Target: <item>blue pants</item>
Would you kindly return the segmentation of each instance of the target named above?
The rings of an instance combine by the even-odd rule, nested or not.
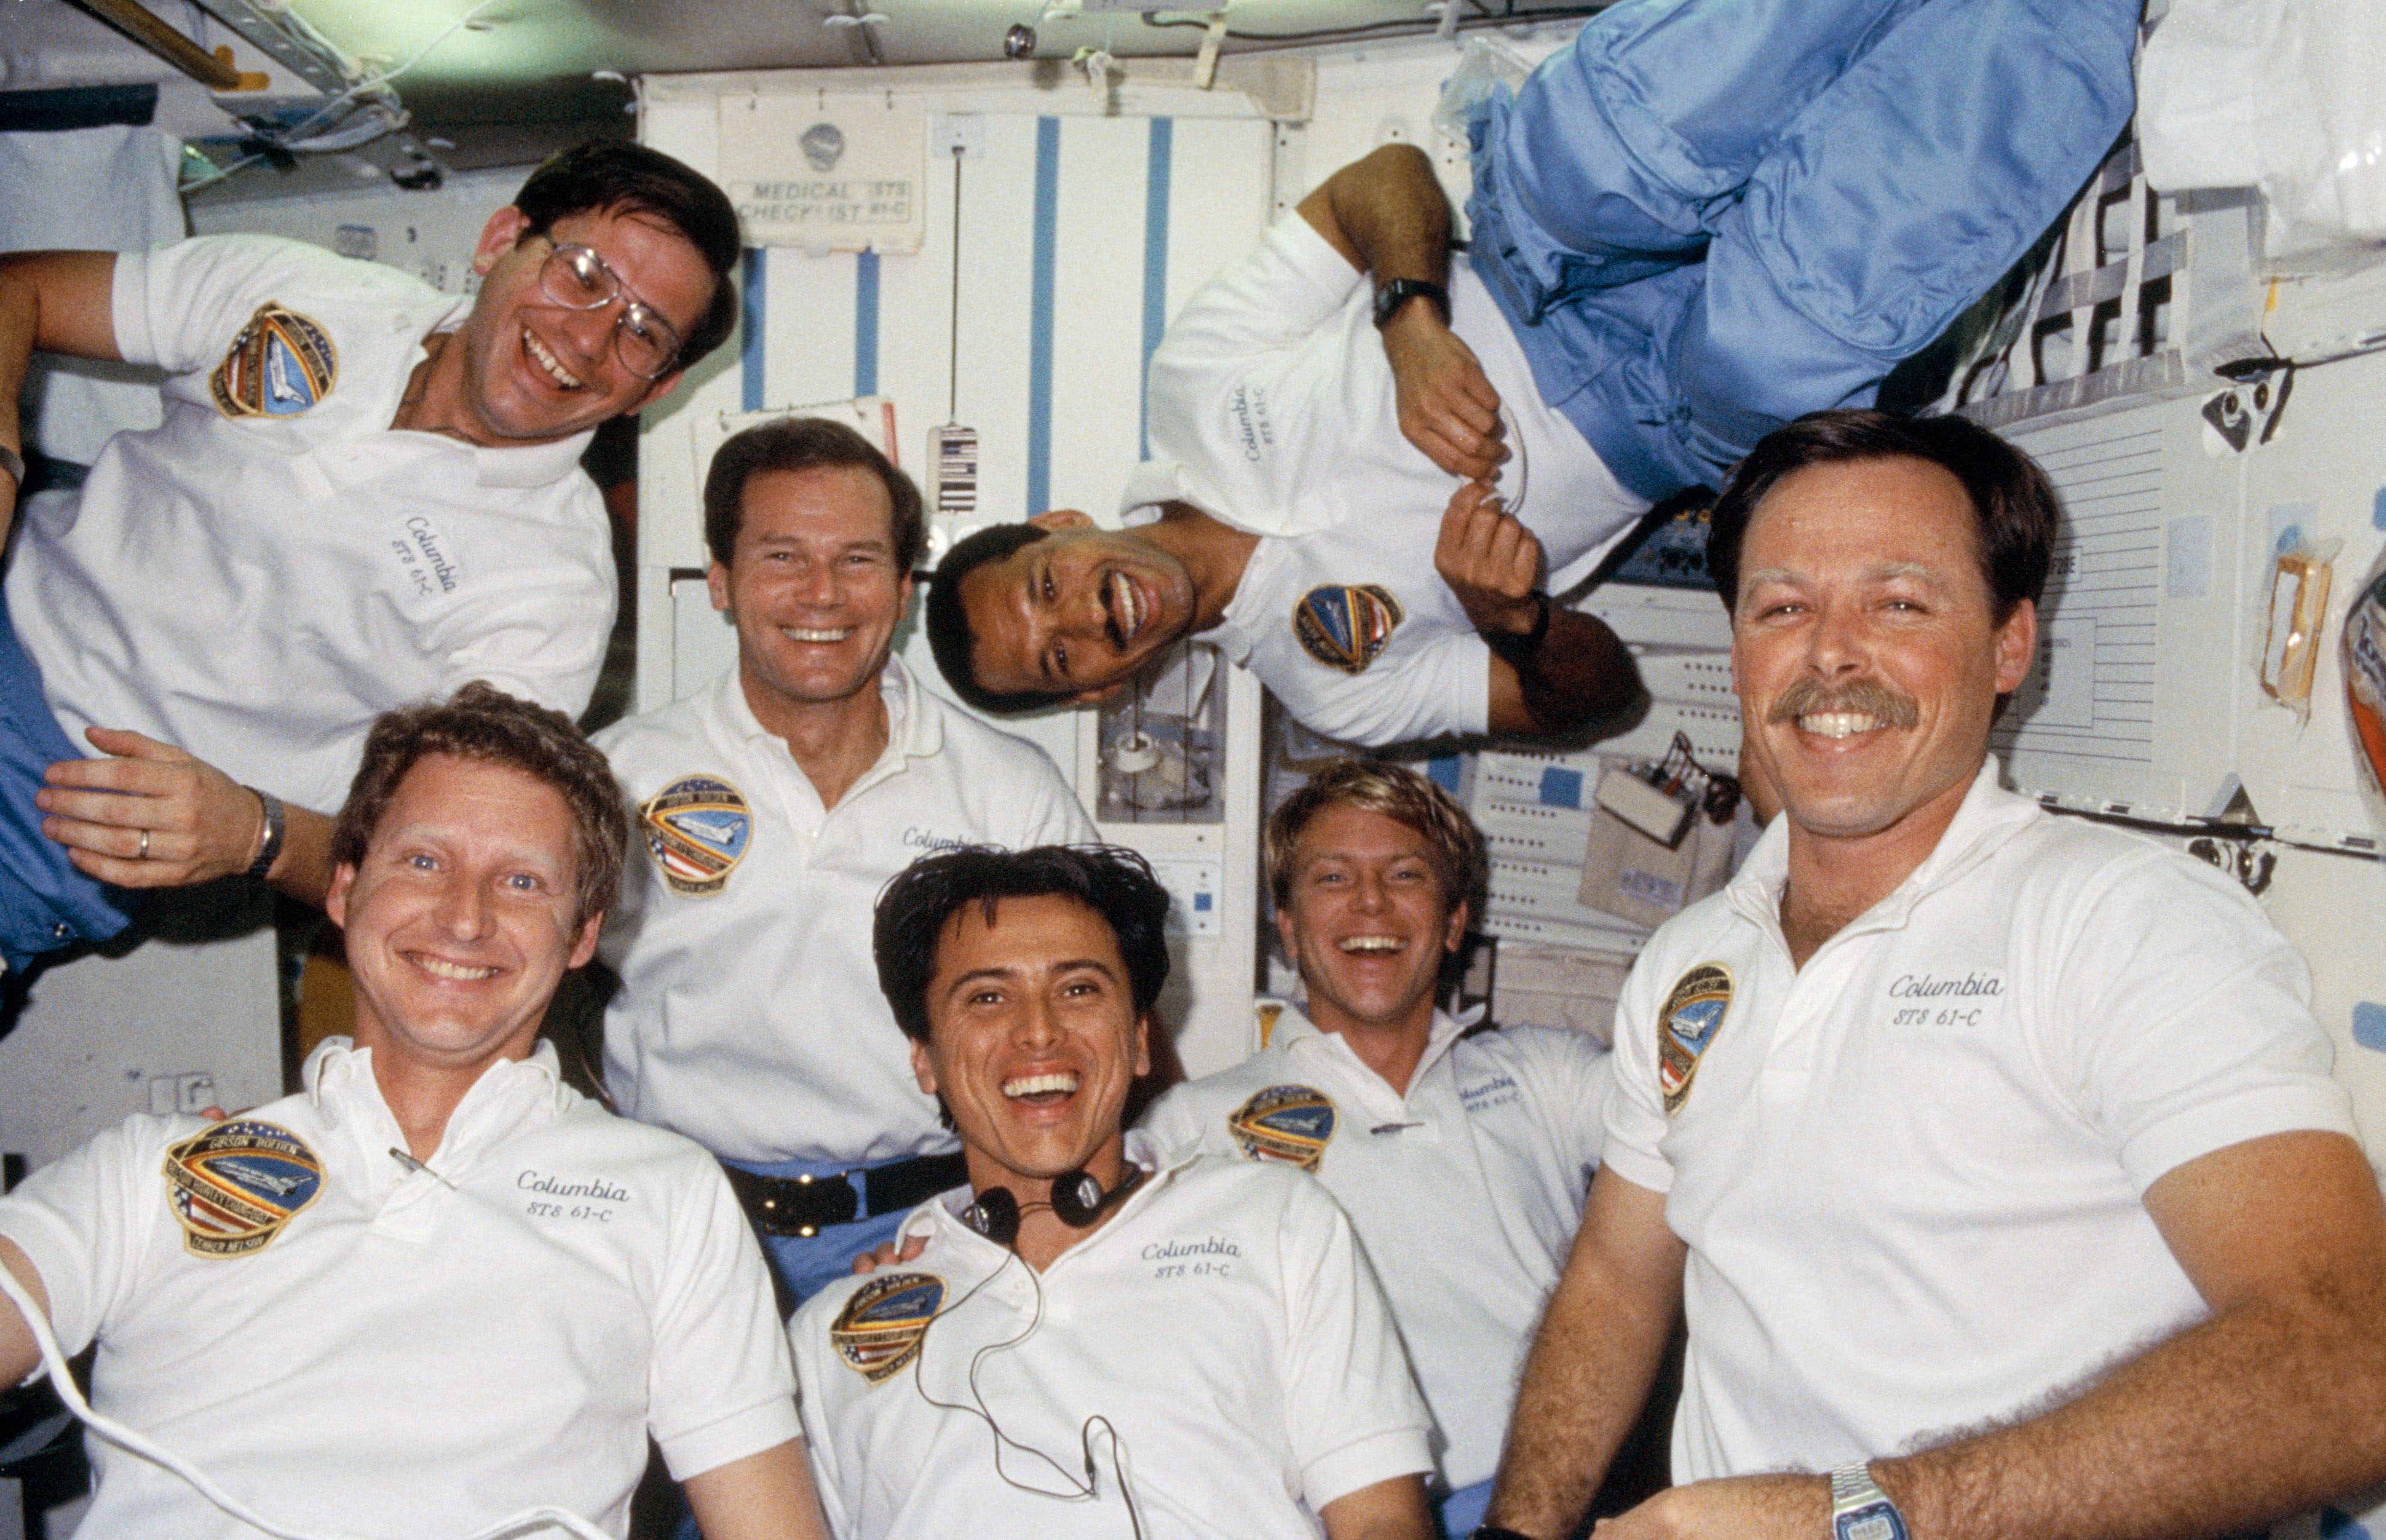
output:
[[[1482,1521],[1491,1498],[1494,1483],[1488,1479],[1475,1484],[1451,1491],[1435,1503],[1436,1519],[1444,1540],[1465,1540]]]
[[[63,847],[41,833],[42,815],[32,800],[49,763],[84,757],[59,728],[45,701],[38,668],[19,645],[0,593],[0,957],[11,970],[21,970],[41,954],[82,940],[101,941],[116,935],[131,922],[118,903],[119,891],[107,888],[73,868]]]
[[[2131,59],[2141,0],[1625,0],[1593,19],[1509,99],[1488,103],[1474,124],[1473,261],[1524,344],[1538,385],[1628,487],[1655,501],[1700,482],[1714,486],[1762,434],[1805,411],[1870,404],[1890,369],[1928,344],[2027,253],[2101,163],[2133,110]]]

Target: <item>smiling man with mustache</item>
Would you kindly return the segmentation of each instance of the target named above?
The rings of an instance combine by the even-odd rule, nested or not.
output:
[[[1714,509],[1707,557],[1732,617],[1734,678],[1747,731],[1742,760],[1783,808],[1735,881],[1652,936],[1620,1000],[1606,1146],[1574,1249],[1529,1359],[1486,1533],[1551,1540],[1571,1531],[1646,1391],[1679,1306],[1690,1333],[1668,1489],[1600,1533],[1764,1540],[1964,1540],[2240,1534],[2369,1484],[2386,1473],[2386,1218],[2295,956],[2243,891],[2207,867],[2135,835],[2052,814],[1999,786],[1989,727],[2029,670],[2058,511],[2050,483],[2026,457],[1970,422],[1848,411],[1806,417],[1758,443]]]

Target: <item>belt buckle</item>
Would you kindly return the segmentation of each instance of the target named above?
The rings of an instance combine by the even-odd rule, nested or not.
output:
[[[765,1185],[758,1204],[770,1233],[809,1239],[816,1237],[824,1224],[846,1223],[860,1216],[861,1194],[848,1181],[841,1196],[826,1191],[826,1183],[843,1180],[836,1176],[816,1176],[806,1173],[790,1178],[762,1179],[767,1183],[805,1190],[819,1186],[824,1188],[816,1198],[808,1192],[788,1195],[788,1209],[802,1209],[802,1213],[779,1214],[780,1198]],[[843,1214],[819,1212],[824,1205],[841,1209]]]
[[[850,1208],[841,1218],[831,1218],[826,1223],[850,1223],[861,1218],[866,1205],[862,1188],[851,1180],[850,1171],[835,1175],[816,1177],[810,1173],[800,1174],[795,1179],[799,1186],[808,1187],[840,1181],[844,1182]],[[819,1233],[821,1225],[808,1223],[797,1227],[798,1238],[814,1238]],[[831,1196],[823,1192],[823,1198],[827,1199]]]

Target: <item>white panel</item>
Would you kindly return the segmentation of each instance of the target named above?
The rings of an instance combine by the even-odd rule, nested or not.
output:
[[[2355,1112],[2373,1162],[2386,1172],[2386,948],[2377,945],[2377,917],[2386,913],[2386,865],[2376,858],[2284,846],[2263,902],[2274,921],[2298,945],[2313,969],[2313,1008],[2335,1043],[2337,1075],[2355,1097]]]
[[[2174,822],[2213,814],[2241,781],[2259,818],[2287,838],[2324,845],[2375,838],[2355,793],[2335,650],[2350,586],[2380,550],[2379,498],[2386,483],[2386,456],[2368,419],[2386,380],[2386,357],[2368,355],[2301,371],[2276,441],[2241,454],[2226,450],[2202,419],[2199,399],[2167,401],[2053,428],[2011,430],[2010,436],[2042,463],[2064,497],[2067,520],[2041,620],[2041,671],[2026,684],[1997,739],[2015,783],[2065,806]],[[2267,610],[2276,534],[2291,524],[2310,539],[2341,541],[2308,724],[2261,694],[2255,662]]]
[[[1150,134],[1148,119],[1065,119],[1058,161],[1051,389],[1050,500],[1054,506],[1095,509],[1112,508],[1139,453],[1146,175]]]
[[[2055,795],[2066,806],[2173,821],[2212,810],[2229,769],[2237,702],[2236,542],[2241,478],[2237,463],[2203,456],[2193,402],[2163,403],[2053,428],[2008,434],[2043,465],[2064,500],[2066,516],[2041,617],[2040,659],[1996,735],[2011,780],[2023,789]],[[2174,582],[2167,545],[2208,526],[2211,543],[2206,593],[2182,570]]]
[[[925,485],[930,467],[926,448],[929,431],[948,421],[951,350],[954,165],[932,157],[923,185],[926,234],[919,252],[881,258],[877,342],[880,393],[896,402],[898,436],[898,463]],[[987,165],[983,157],[961,163],[964,179]]]
[[[2386,389],[2386,354],[2370,354],[2300,372],[2282,420],[2281,436],[2247,458],[2244,539],[2251,586],[2242,613],[2249,631],[2240,656],[2240,675],[2246,678],[2262,638],[2257,620],[2267,606],[2274,527],[2292,521],[2311,540],[2340,540],[2308,723],[2249,693],[2239,767],[2261,816],[2288,837],[2331,845],[2346,834],[2379,837],[2356,795],[2339,650],[2349,601],[2386,540],[2386,446],[2378,431],[2378,404]]]
[[[1037,118],[1014,112],[986,117],[986,157],[966,161],[962,175],[961,233],[961,330],[957,365],[960,421],[980,431],[979,523],[1027,518],[1027,478],[1029,378]],[[948,311],[941,306],[930,311],[932,325],[946,319]],[[940,415],[920,423],[923,428],[943,420]]]
[[[1165,313],[1173,319],[1194,289],[1254,244],[1272,218],[1271,188],[1267,177],[1254,175],[1254,169],[1268,166],[1273,130],[1267,123],[1177,119],[1172,126]]]
[[[856,257],[847,254],[811,256],[793,248],[772,248],[763,253],[764,381],[759,405],[762,407],[849,397],[855,394]]]
[[[100,951],[53,963],[31,976],[28,1002],[0,1040],[0,1151],[23,1154],[31,1167],[45,1164],[135,1112],[250,1108],[283,1094],[281,1024],[270,903],[260,886],[234,882],[197,890],[182,900],[164,899],[150,918],[157,931],[187,938],[144,940],[120,956]]]

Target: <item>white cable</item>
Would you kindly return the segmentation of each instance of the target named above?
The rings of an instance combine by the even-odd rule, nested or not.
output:
[[[411,69],[449,37],[494,4],[496,0],[480,0],[453,21],[405,63],[358,83],[346,94],[352,95],[383,85]]]
[[[368,1540],[344,1532],[314,1533],[287,1527],[269,1520],[226,1492],[203,1471],[158,1443],[92,1409],[75,1383],[47,1318],[8,1267],[0,1264],[0,1291],[6,1295],[33,1336],[52,1384],[69,1410],[94,1432],[109,1442],[179,1476],[230,1517],[282,1540]],[[528,1509],[471,1535],[466,1540],[507,1540],[551,1525],[586,1540],[611,1540],[604,1532],[578,1515],[557,1506],[546,1505]]]

